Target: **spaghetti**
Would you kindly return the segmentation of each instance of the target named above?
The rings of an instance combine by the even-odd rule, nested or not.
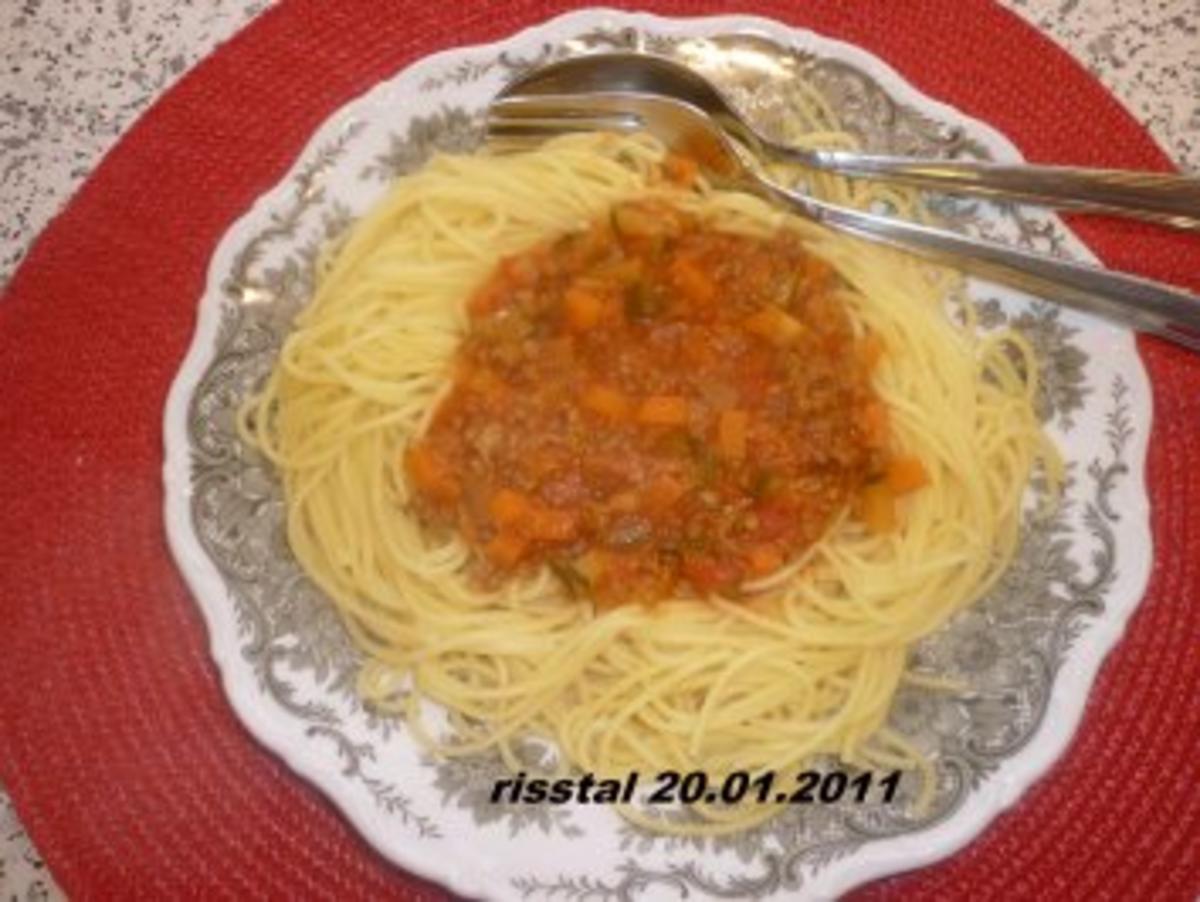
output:
[[[701,182],[684,189],[661,177],[665,149],[645,136],[578,135],[514,157],[442,156],[397,183],[322,262],[314,301],[300,314],[261,393],[242,410],[242,434],[273,462],[284,481],[289,545],[306,572],[333,601],[366,660],[358,681],[362,696],[380,709],[402,713],[419,740],[446,756],[496,751],[514,771],[522,769],[518,745],[532,738],[553,743],[561,765],[618,778],[633,770],[704,770],[715,780],[731,772],[798,769],[815,755],[831,754],[855,766],[921,769],[926,795],[933,786],[931,764],[907,739],[885,725],[891,701],[901,683],[930,681],[906,669],[909,647],[991,588],[1014,555],[1029,475],[1040,460],[1055,480],[1059,463],[1033,412],[1038,370],[1029,344],[1017,333],[979,335],[968,303],[950,303],[958,278],[900,254],[841,237],[740,193],[715,190]],[[547,566],[521,570],[485,589],[472,577],[472,546],[454,529],[428,529],[414,513],[416,495],[403,460],[426,433],[452,384],[456,355],[470,327],[467,301],[503,258],[580,229],[629,200],[661,200],[716,231],[766,240],[786,232],[839,274],[838,297],[857,336],[876,335],[888,350],[871,373],[873,390],[886,406],[895,449],[921,461],[928,484],[902,499],[896,528],[873,532],[854,516],[840,515],[805,553],[744,584],[738,600],[681,592],[652,604],[598,608],[589,597],[573,597]],[[698,835],[737,831],[772,815],[772,804],[726,807],[697,804],[690,819],[666,823],[631,808],[626,815],[661,830]],[[861,206],[879,196],[839,181],[813,188]],[[430,713],[429,701],[446,711],[445,723]]]

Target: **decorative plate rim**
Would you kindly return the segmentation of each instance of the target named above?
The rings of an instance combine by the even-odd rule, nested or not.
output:
[[[671,17],[592,6],[549,18],[492,42],[446,49],[418,58],[331,112],[299,151],[289,169],[225,230],[209,263],[192,339],[168,394],[164,419],[164,514],[169,547],[202,614],[209,636],[209,651],[219,671],[222,687],[242,725],[267,749],[322,792],[344,813],[362,837],[394,864],[468,897],[489,895],[473,873],[443,863],[440,855],[426,856],[420,848],[382,841],[387,827],[378,809],[341,790],[340,773],[307,746],[293,744],[283,734],[284,714],[264,703],[241,658],[237,626],[225,581],[197,538],[191,519],[190,448],[187,436],[188,407],[208,364],[213,360],[221,316],[222,284],[236,251],[245,244],[251,228],[282,200],[311,155],[341,134],[352,117],[365,113],[392,84],[405,79],[415,85],[421,75],[454,61],[499,54],[506,48],[557,33],[604,24],[666,29],[686,24],[715,33],[758,33],[782,45],[795,45],[801,35],[887,85],[897,99],[940,117],[969,122],[1004,159],[1023,160],[1018,148],[991,125],[921,91],[892,66],[868,50],[809,29],[751,15]],[[1137,362],[1123,374],[1144,420],[1125,450],[1129,470],[1122,514],[1142,541],[1122,545],[1124,592],[1107,597],[1111,604],[1103,619],[1091,624],[1087,642],[1078,643],[1053,681],[1045,719],[1022,752],[1005,759],[990,781],[972,790],[970,802],[941,824],[869,843],[867,854],[851,856],[853,867],[828,866],[804,887],[818,896],[835,896],[875,878],[919,867],[949,857],[977,836],[1049,771],[1075,736],[1101,664],[1123,634],[1131,615],[1145,595],[1153,560],[1145,463],[1153,414],[1151,386],[1131,332],[1111,328],[1105,337],[1114,351]],[[1067,228],[1072,248],[1094,263],[1095,257]]]

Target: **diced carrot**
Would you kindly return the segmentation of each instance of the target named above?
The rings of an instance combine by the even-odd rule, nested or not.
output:
[[[591,385],[586,388],[581,396],[580,403],[585,409],[604,417],[615,420],[625,419],[630,413],[630,403],[626,396],[619,391],[603,385]]]
[[[461,493],[461,485],[447,462],[436,452],[424,445],[417,445],[408,449],[405,458],[406,469],[417,489],[439,502],[450,503],[456,502]]]
[[[749,420],[749,413],[743,410],[726,410],[721,413],[718,423],[717,448],[720,454],[728,459],[739,460],[745,457],[747,435]]]
[[[765,575],[778,569],[783,563],[783,557],[777,548],[771,545],[762,545],[752,548],[748,555],[748,562],[753,575]]]
[[[534,506],[531,500],[523,494],[508,488],[503,488],[494,493],[488,503],[488,510],[494,522],[501,527],[510,527],[528,524],[534,512]]]
[[[743,320],[742,326],[750,333],[779,346],[786,346],[795,342],[804,333],[804,327],[798,320],[778,308],[766,307]]]
[[[648,425],[677,426],[686,424],[689,417],[689,405],[685,398],[678,396],[652,396],[645,399],[640,406],[636,417],[640,422]]]
[[[870,532],[879,534],[888,532],[895,528],[896,522],[894,495],[886,480],[869,484],[862,488],[859,494],[857,509],[858,516]]]
[[[574,562],[574,566],[583,578],[595,585],[603,575],[607,567],[609,554],[602,549],[592,548],[579,557]]]
[[[681,254],[675,256],[669,268],[670,279],[685,301],[692,304],[703,306],[712,303],[716,296],[716,286],[712,279],[692,256]]]
[[[564,313],[566,326],[570,331],[579,333],[588,331],[599,323],[605,311],[604,299],[583,286],[573,285],[567,291],[564,298]]]
[[[501,531],[485,546],[485,552],[489,560],[497,566],[505,569],[512,568],[524,557],[530,541],[521,534],[515,532]]]
[[[914,456],[903,456],[894,458],[888,463],[886,471],[886,481],[888,486],[894,494],[898,496],[914,491],[928,484],[929,480],[928,474],[920,459]]]
[[[615,512],[632,513],[637,511],[639,507],[639,499],[637,493],[633,491],[622,491],[614,494],[609,498],[607,505],[609,509]]]
[[[682,187],[691,187],[699,172],[699,165],[695,159],[681,154],[670,153],[663,160],[662,167],[667,179]]]
[[[579,521],[576,512],[543,507],[539,507],[533,513],[528,532],[531,537],[542,541],[553,542],[564,542],[572,540],[576,536]]]
[[[857,343],[856,352],[858,358],[864,369],[868,372],[872,371],[884,355],[886,348],[881,338],[876,333],[869,333]]]
[[[687,487],[684,483],[670,476],[663,475],[657,478],[646,488],[642,498],[644,508],[651,513],[660,513],[670,508],[686,493]]]
[[[889,430],[889,420],[887,411],[883,404],[877,401],[872,401],[865,406],[862,415],[862,427],[865,441],[872,447],[881,447],[887,442]]]

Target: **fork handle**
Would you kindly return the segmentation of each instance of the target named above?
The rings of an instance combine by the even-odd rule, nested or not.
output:
[[[768,196],[795,207],[803,214],[837,230],[905,250],[940,263],[952,265],[971,274],[1113,319],[1145,332],[1154,334],[1200,352],[1200,298],[1180,289],[1137,276],[1112,272],[1093,266],[1019,250],[991,242],[912,223],[832,205],[767,182],[760,183]]]
[[[1032,203],[1046,206],[1139,218],[1182,229],[1200,229],[1200,178],[1173,174],[1061,166],[996,164],[987,162],[921,160],[905,157],[865,155],[841,151],[797,151],[777,144],[771,148],[776,154],[821,169],[849,176],[897,182],[930,189]]]

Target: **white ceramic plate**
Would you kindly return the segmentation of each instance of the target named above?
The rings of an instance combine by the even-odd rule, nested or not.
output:
[[[496,44],[437,53],[404,70],[329,116],[284,180],[229,229],[213,257],[194,341],[170,394],[165,421],[166,523],[171,546],[209,625],[213,652],[233,707],[256,737],[329,795],[367,839],[395,863],[468,896],[502,899],[825,898],[873,878],[935,861],[963,846],[1051,766],[1074,732],[1098,667],[1143,593],[1151,558],[1143,464],[1151,414],[1149,387],[1130,332],[980,282],[971,285],[988,322],[1010,321],[1030,335],[1046,367],[1043,413],[1071,466],[1068,500],[1056,521],[1027,529],[1020,555],[999,588],[918,649],[922,664],[962,678],[973,688],[964,697],[901,692],[890,722],[936,756],[940,784],[932,812],[918,822],[903,804],[797,805],[763,827],[720,841],[680,841],[637,832],[604,806],[492,805],[487,796],[503,770],[494,758],[446,763],[426,759],[400,724],[374,718],[358,704],[351,689],[358,660],[331,608],[299,571],[282,538],[280,489],[262,459],[239,444],[232,411],[270,367],[293,314],[307,300],[314,252],[382,193],[391,177],[418,166],[433,149],[467,150],[478,140],[478,112],[508,78],[538,61],[590,49],[635,47],[678,56],[706,71],[764,124],[787,114],[786,75],[799,70],[817,84],[871,150],[1020,160],[1017,149],[990,127],[919,93],[896,72],[861,49],[762,19],[742,17],[679,20],[593,9],[563,16]],[[1041,250],[1089,260],[1093,257],[1057,220],[1017,209],[941,201],[938,209],[958,227]]]

